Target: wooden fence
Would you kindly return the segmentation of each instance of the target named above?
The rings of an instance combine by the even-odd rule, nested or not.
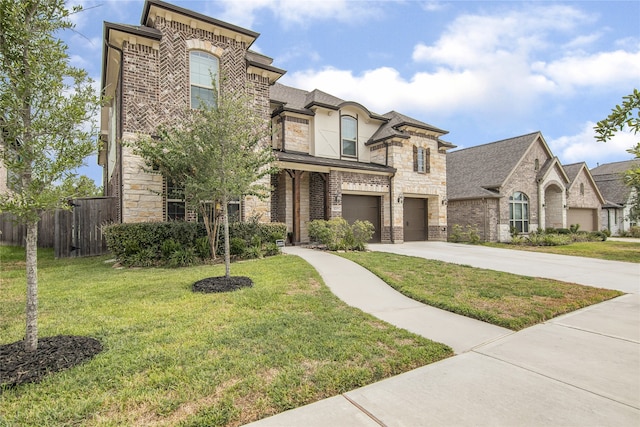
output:
[[[72,210],[59,210],[45,214],[39,224],[38,247],[54,247],[55,258],[89,256],[100,255],[107,252],[106,242],[102,234],[102,226],[116,220],[116,199],[111,197],[102,197],[98,198],[85,198],[75,199],[71,202]],[[26,230],[24,226],[16,224],[10,214],[1,214],[0,219],[0,243],[12,245],[24,245]]]

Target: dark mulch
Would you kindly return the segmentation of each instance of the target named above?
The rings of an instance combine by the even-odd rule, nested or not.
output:
[[[25,351],[24,341],[20,341],[9,344],[0,345],[0,394],[5,387],[9,388],[25,383],[40,382],[47,374],[65,370],[80,364],[101,352],[103,348],[100,342],[90,337],[62,335],[38,339],[38,349],[34,352]]]
[[[228,292],[247,287],[252,287],[253,283],[250,278],[242,276],[232,276],[228,278],[224,276],[217,277],[212,277],[203,279],[193,284],[192,289],[195,292],[211,293]]]

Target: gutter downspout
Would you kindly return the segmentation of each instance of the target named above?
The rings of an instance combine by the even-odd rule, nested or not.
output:
[[[116,144],[119,139],[118,149],[119,169],[119,207],[120,213],[119,211],[120,222],[123,223],[123,168],[122,147],[123,125],[123,69],[124,55],[123,50],[105,40],[105,45],[110,48],[116,50],[120,55],[118,81],[118,85],[116,88],[117,102],[116,106],[118,109],[118,122],[116,128]],[[108,173],[108,152],[107,154],[107,175]]]

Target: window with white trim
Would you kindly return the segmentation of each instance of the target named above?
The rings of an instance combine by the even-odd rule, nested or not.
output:
[[[190,90],[191,108],[196,109],[203,105],[214,107],[217,105],[216,98],[216,90],[218,86],[219,66],[219,59],[213,55],[200,51],[190,51]]]
[[[351,116],[341,116],[341,137],[342,145],[341,150],[342,156],[349,157],[357,157],[357,119]]]
[[[523,192],[515,192],[509,199],[509,213],[510,227],[520,233],[529,233],[529,199]]]
[[[167,179],[166,204],[166,212],[167,220],[186,220],[186,205],[184,195],[184,188],[171,179]]]

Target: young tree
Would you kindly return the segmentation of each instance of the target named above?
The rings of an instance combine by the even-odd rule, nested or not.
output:
[[[26,225],[26,263],[27,289],[25,346],[28,351],[36,351],[38,342],[37,312],[38,308],[37,241],[37,225],[43,212],[64,206],[64,201],[69,195],[64,194],[64,186],[57,185],[72,170],[82,165],[83,159],[94,151],[93,131],[86,127],[99,104],[85,72],[70,66],[65,44],[55,36],[59,32],[72,27],[69,14],[81,9],[66,10],[64,0],[0,0],[0,128],[0,161],[7,168],[9,193],[0,195],[0,211],[12,213],[18,220]]]
[[[216,204],[221,204],[224,232],[225,276],[230,278],[230,260],[228,203],[234,198],[249,195],[264,197],[270,190],[268,185],[261,184],[261,179],[274,171],[272,165],[274,158],[271,148],[267,141],[269,134],[269,122],[256,111],[250,98],[240,92],[226,91],[217,96],[215,105],[201,104],[200,109],[186,111],[184,120],[178,126],[160,126],[157,138],[143,138],[135,143],[133,151],[144,159],[148,168],[155,170],[183,187],[187,207],[200,213],[203,217],[213,257],[215,255],[217,230],[215,218]]]
[[[617,132],[628,129],[637,135],[640,131],[640,91],[634,88],[631,94],[623,97],[623,101],[621,105],[617,105],[606,119],[599,121],[595,127],[596,139],[601,142],[608,142]],[[640,218],[640,160],[638,161],[639,166],[626,171],[623,177],[626,185],[635,189],[635,197],[631,208],[630,219],[636,219]],[[635,146],[627,150],[631,154],[637,159],[640,159],[640,141]]]

